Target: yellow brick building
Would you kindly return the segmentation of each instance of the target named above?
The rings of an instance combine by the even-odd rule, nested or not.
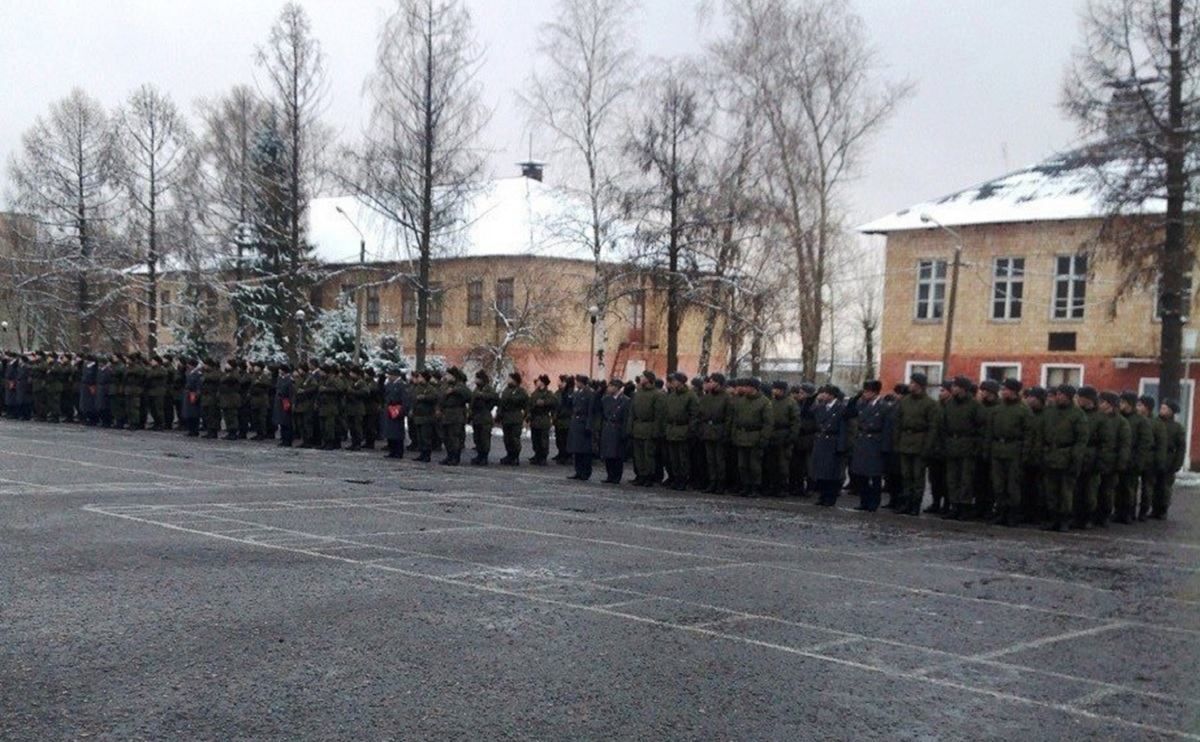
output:
[[[1068,154],[965,190],[895,212],[860,227],[861,232],[885,237],[884,311],[881,332],[881,376],[888,382],[899,382],[915,371],[924,371],[934,380],[963,374],[975,379],[1016,377],[1026,385],[1087,384],[1101,389],[1130,390],[1157,396],[1160,324],[1157,318],[1157,291],[1153,286],[1134,290],[1117,299],[1119,280],[1116,264],[1100,261],[1086,249],[1098,233],[1103,212],[1094,188],[1089,164]],[[955,248],[963,248],[948,370],[942,368],[947,309]],[[1181,400],[1190,446],[1200,441],[1192,432],[1195,382],[1200,366],[1189,362]],[[1185,357],[1194,353],[1195,333],[1185,324]],[[1191,316],[1200,316],[1195,293],[1189,289]]]

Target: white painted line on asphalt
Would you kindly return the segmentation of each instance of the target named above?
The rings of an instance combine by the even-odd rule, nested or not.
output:
[[[1105,625],[1044,637],[1023,642],[989,652],[970,656],[974,660],[989,660],[1012,654],[1053,644],[1099,634],[1130,627],[1132,623],[1123,621],[1117,621]]]
[[[996,599],[963,595],[939,590],[898,585],[892,582],[851,577],[842,574],[817,571],[809,568],[798,568],[764,560],[763,565],[769,568],[825,578],[837,581],[849,581],[913,593],[945,597],[949,599],[1003,606],[1017,609],[1075,618],[1082,618],[1099,621],[1104,619],[1091,616]],[[626,526],[695,537],[701,540],[729,540],[844,556],[867,558],[864,554],[745,537],[697,532],[686,529],[667,528],[586,516],[581,514],[577,518],[607,525]],[[1120,592],[1075,582],[982,570],[989,575],[1031,580],[1107,593]],[[392,509],[381,506],[368,506],[372,509],[404,515],[441,519],[451,522],[480,524],[484,521],[449,516]],[[646,547],[608,540],[561,536],[579,541],[653,550],[653,547]],[[681,551],[669,551],[671,555],[725,562],[734,562],[738,560]],[[562,515],[550,510],[498,503],[487,506],[520,511]],[[1200,634],[1200,629],[1189,629],[1158,624],[1148,623],[1144,625],[1171,631]],[[526,529],[510,526],[500,526],[506,530],[546,536],[555,534],[549,531]],[[1193,602],[1161,595],[1156,599],[1187,604]],[[979,570],[961,568],[974,572]]]
[[[372,510],[396,514],[480,525],[490,525],[497,530],[528,535],[615,547],[667,555],[701,559],[726,563],[736,561],[728,558],[705,555],[628,543],[606,539],[597,539],[575,536],[548,531],[487,523],[442,515],[438,515],[393,509],[382,506],[366,506]]]
[[[1122,691],[1116,688],[1102,687],[1084,695],[1068,701],[1068,705],[1080,708],[1086,708],[1088,705],[1099,702],[1111,696],[1121,693]]]
[[[1127,693],[1174,702],[1182,700],[1172,696],[1113,683],[1078,677],[1073,675],[1008,663],[995,659],[978,659],[940,649],[862,634],[841,629],[746,612],[696,601],[691,601],[624,588],[613,588],[594,581],[547,575],[543,578],[568,586],[590,590],[598,589],[640,596],[637,602],[648,600],[674,602],[688,607],[738,615],[749,620],[758,620],[852,637],[858,640],[891,646],[924,653],[947,657],[949,662],[922,668],[920,673],[964,663],[984,664],[1012,671],[1041,675],[1058,679],[1104,685]],[[409,557],[414,556],[448,562],[472,565],[477,568],[460,575],[476,576],[483,572],[492,572],[502,569],[492,565],[418,551],[387,547],[376,547],[383,550],[394,551]],[[312,535],[305,532],[263,525],[260,528],[293,535],[298,538]],[[398,557],[386,557],[358,561],[375,562],[390,562]],[[101,506],[88,506],[83,509],[107,514]],[[246,523],[250,522],[214,516],[213,520]],[[173,528],[172,524],[134,518],[145,522]],[[539,590],[537,586],[520,588],[526,592]],[[361,542],[347,541],[346,543],[362,546]],[[206,533],[192,529],[185,529],[191,532]],[[1130,620],[1128,625],[1138,625]],[[259,542],[263,546],[273,545]]]
[[[233,536],[221,535],[172,524],[160,523],[128,514],[109,513],[94,508],[92,512],[206,537],[219,539],[261,548],[270,548],[394,573],[409,577],[486,593],[525,600],[723,640],[809,658],[843,667],[902,680],[915,681],[1018,704],[1048,709],[1074,716],[1183,739],[1200,740],[1200,735],[1183,730],[1168,728],[1086,710],[1067,705],[920,675],[894,668],[870,665],[852,660],[825,655],[803,649],[721,632],[715,630],[630,614],[598,606],[591,606],[489,585],[477,584],[435,575],[430,575],[375,562],[367,562],[337,555],[281,545],[260,543]]]
[[[732,562],[714,565],[696,565],[690,566],[608,576],[597,578],[593,582],[602,583],[613,581],[694,572],[720,570],[759,566],[760,562],[746,561]]]
[[[741,616],[734,614],[715,619],[701,622],[685,624],[694,628],[709,628],[739,621],[746,621]]]
[[[375,537],[432,535],[457,532],[484,530],[491,530],[496,527],[489,525],[462,525],[449,527],[406,530],[400,530],[344,534],[336,534],[330,537],[340,539],[357,539]]]
[[[815,652],[819,652],[838,647],[857,643],[861,643],[866,640],[858,637],[845,637],[838,639],[824,642],[804,647],[805,651]]]
[[[151,470],[137,469],[125,466],[113,466],[55,456],[50,456],[7,450],[0,450],[0,454],[9,455],[75,465],[90,468],[128,472],[134,471],[156,477],[190,482],[199,485],[207,486],[213,483],[186,477],[156,472]]]

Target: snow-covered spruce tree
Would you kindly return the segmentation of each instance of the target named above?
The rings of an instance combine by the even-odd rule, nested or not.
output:
[[[311,247],[305,240],[296,245],[289,238],[293,220],[294,199],[290,196],[292,186],[286,167],[286,143],[280,134],[274,116],[269,116],[256,135],[251,163],[253,192],[252,209],[247,230],[250,249],[246,255],[242,282],[233,289],[231,297],[235,310],[243,320],[251,342],[261,348],[279,348],[289,355],[294,355],[295,344],[286,340],[296,310],[303,310],[311,316],[312,311],[307,298],[315,277],[312,270]]]
[[[355,335],[355,307],[347,301],[342,301],[336,308],[319,311],[315,320],[311,343],[314,357],[321,360],[331,360],[341,363],[350,361],[354,358]]]
[[[288,361],[288,355],[283,346],[277,343],[274,336],[270,333],[259,333],[243,348],[243,355],[247,360],[268,363],[280,363]]]

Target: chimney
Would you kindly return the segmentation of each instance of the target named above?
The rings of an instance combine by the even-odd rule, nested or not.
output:
[[[521,176],[540,182],[543,181],[545,163],[531,160],[524,162],[518,164],[521,169]]]

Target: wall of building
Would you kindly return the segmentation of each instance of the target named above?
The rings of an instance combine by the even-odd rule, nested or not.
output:
[[[1025,385],[1044,384],[1048,367],[1080,367],[1083,383],[1102,389],[1138,391],[1144,380],[1157,378],[1160,324],[1154,319],[1155,291],[1134,290],[1114,304],[1118,284],[1116,267],[1110,263],[1090,264],[1083,319],[1053,319],[1054,258],[1075,253],[1098,230],[1098,220],[1080,220],[961,227],[964,246],[948,376],[966,375],[974,379],[983,378],[987,364],[1019,366],[1019,377]],[[903,380],[914,363],[941,363],[946,328],[942,320],[928,321],[915,319],[918,260],[936,258],[953,261],[954,239],[941,228],[893,233],[887,237],[885,295],[881,340],[881,379],[888,384]],[[992,319],[994,259],[1002,257],[1025,257],[1022,317],[1018,320]],[[1075,332],[1075,351],[1049,351],[1049,334]],[[1200,435],[1191,435],[1192,461],[1200,461]],[[1200,317],[1200,305],[1193,294],[1191,316]],[[1192,367],[1191,378],[1200,380],[1200,367]],[[1196,420],[1194,399],[1189,419]]]
[[[602,373],[592,343],[592,324],[588,309],[588,291],[594,274],[590,262],[529,256],[485,257],[438,259],[431,265],[431,282],[442,289],[440,325],[428,327],[428,355],[444,357],[449,364],[465,365],[480,347],[497,344],[506,330],[493,313],[498,281],[512,279],[517,315],[527,306],[542,308],[554,317],[538,335],[538,342],[516,342],[508,351],[518,369],[527,377],[545,373],[555,377],[561,373]],[[666,293],[646,284],[641,326],[635,328],[635,297],[640,285],[626,283],[609,287],[612,295],[617,297],[595,329],[595,350],[603,350],[604,374],[630,376],[643,367],[661,373],[666,371]],[[407,355],[415,348],[415,322],[406,322],[403,309],[406,293],[404,276],[413,269],[405,264],[336,267],[313,289],[313,305],[325,310],[337,306],[343,291],[359,285],[358,300],[364,303],[364,319],[368,292],[378,295],[378,321],[364,324],[364,335],[376,337],[393,336]],[[679,335],[680,370],[696,373],[705,321],[703,310],[685,310]],[[468,286],[475,281],[483,282],[483,311],[479,325],[468,323]],[[212,337],[233,337],[233,317],[225,297],[217,297],[217,326]],[[711,369],[725,367],[720,319],[715,325]],[[159,290],[171,293],[172,302],[182,296],[183,282],[170,275],[163,277]],[[160,323],[159,346],[169,346],[173,340],[169,321]]]

